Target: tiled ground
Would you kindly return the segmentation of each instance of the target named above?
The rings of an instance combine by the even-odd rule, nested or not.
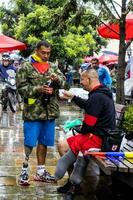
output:
[[[57,184],[50,184],[35,182],[33,181],[33,177],[35,173],[36,169],[36,164],[35,149],[30,158],[30,183],[31,183],[29,187],[20,187],[17,183],[17,179],[20,172],[23,161],[23,155],[24,157],[23,148],[23,137],[21,113],[19,111],[15,114],[8,112],[2,114],[0,121],[0,200],[42,200],[40,199],[49,200],[62,200],[64,196],[57,194],[56,189],[58,186],[63,184],[67,177],[67,176]],[[71,120],[80,115],[81,117],[80,111],[71,112],[73,108],[69,106],[64,106],[64,104],[61,108],[61,116],[57,122],[57,126],[64,123],[67,120]],[[53,174],[54,172],[56,163],[59,156],[56,150],[56,144],[55,147],[48,150],[48,154],[46,164],[47,169]],[[59,137],[63,137],[63,134],[57,130],[56,133],[56,142]]]

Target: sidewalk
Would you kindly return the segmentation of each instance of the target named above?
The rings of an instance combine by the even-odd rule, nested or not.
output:
[[[23,137],[22,126],[21,113],[17,113],[13,115],[12,113],[6,112],[8,113],[3,113],[0,122],[0,200],[57,200],[63,200],[63,196],[61,194],[57,194],[56,190],[59,185],[63,185],[65,180],[66,180],[67,176],[56,184],[41,183],[33,181],[33,178],[35,174],[36,168],[36,163],[35,148],[30,158],[29,164],[30,164],[30,187],[20,187],[17,182],[18,176],[21,170],[22,165],[24,156],[23,145]],[[59,157],[58,153],[56,149],[56,144],[54,148],[49,148],[46,163],[46,167],[51,174],[54,174],[56,163]],[[69,106],[61,106],[61,115],[58,121],[57,120],[57,125],[62,124],[67,120],[73,120],[78,114],[79,116],[79,111],[72,112],[72,107],[68,105]],[[61,133],[59,132],[57,126],[56,134],[56,142],[60,136],[61,138]]]

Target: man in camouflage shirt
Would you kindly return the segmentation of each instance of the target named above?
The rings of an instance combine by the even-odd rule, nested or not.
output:
[[[63,75],[58,68],[58,67],[49,62],[48,61],[50,56],[51,48],[50,44],[45,41],[40,41],[36,47],[35,54],[32,55],[29,62],[24,63],[23,67],[18,71],[16,77],[17,87],[18,91],[24,100],[24,108],[23,113],[24,127],[24,136],[25,158],[21,173],[19,177],[18,183],[21,185],[29,185],[28,164],[29,157],[32,151],[33,147],[37,146],[37,160],[38,164],[35,179],[36,181],[53,182],[55,181],[54,177],[45,169],[45,162],[47,151],[47,146],[54,146],[54,138],[55,120],[59,115],[59,107],[57,97],[58,99],[58,91],[64,84],[65,79]]]

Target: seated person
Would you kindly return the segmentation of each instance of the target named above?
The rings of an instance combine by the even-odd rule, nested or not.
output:
[[[115,109],[112,94],[108,88],[100,84],[97,73],[95,69],[90,69],[81,73],[81,84],[85,90],[89,91],[89,99],[85,100],[79,97],[77,97],[66,91],[65,90],[63,99],[70,99],[77,105],[84,110],[84,117],[80,132],[76,136],[72,136],[67,139],[68,140],[63,142],[64,148],[60,152],[63,156],[59,160],[56,167],[55,174],[55,179],[58,180],[62,178],[66,172],[66,171],[70,170],[71,166],[74,166],[72,172],[70,172],[70,178],[68,190],[66,194],[66,200],[72,200],[75,194],[78,189],[83,177],[86,168],[88,164],[83,155],[85,151],[91,148],[101,148],[102,144],[103,138],[109,130],[115,130]]]

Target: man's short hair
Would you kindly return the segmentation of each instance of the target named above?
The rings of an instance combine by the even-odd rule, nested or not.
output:
[[[98,64],[99,62],[98,58],[93,58],[92,57],[91,62],[94,61],[96,61]]]
[[[97,71],[94,69],[89,69],[83,72],[83,73],[87,75],[90,79],[98,79],[99,80]]]
[[[36,49],[38,49],[42,46],[44,46],[48,48],[51,48],[51,44],[44,40],[39,42],[38,42],[36,46]]]

